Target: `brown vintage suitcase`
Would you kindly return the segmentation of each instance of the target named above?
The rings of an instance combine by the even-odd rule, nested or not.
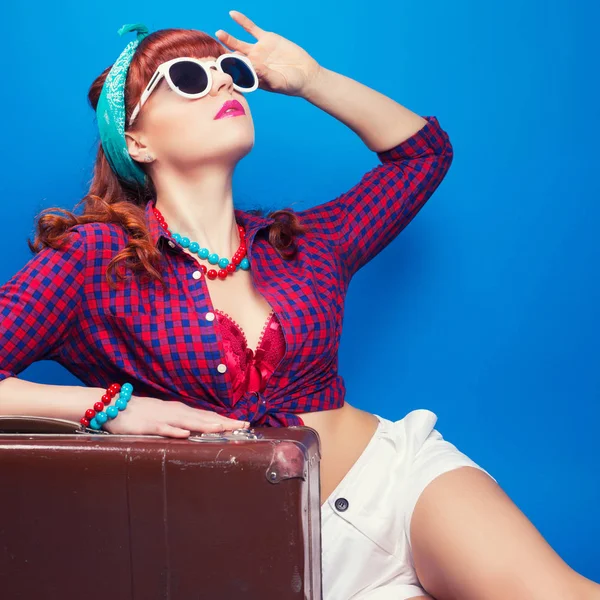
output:
[[[188,439],[83,432],[75,422],[37,417],[0,417],[0,599],[5,600],[171,600],[296,599],[321,600],[320,445],[317,432],[310,427],[260,428],[223,434],[192,434]]]

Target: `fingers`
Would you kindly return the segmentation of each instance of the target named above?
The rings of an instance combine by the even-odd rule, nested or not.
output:
[[[239,429],[246,429],[250,427],[250,423],[246,421],[230,418],[219,414],[213,411],[194,408],[187,406],[182,406],[180,410],[171,415],[168,421],[172,426],[182,429],[203,432],[215,432]]]
[[[253,45],[249,43],[241,41],[230,34],[221,29],[220,29],[215,32],[215,36],[225,45],[246,55],[249,53]],[[231,17],[247,31],[257,39],[259,39],[265,32],[247,17],[238,11],[233,10],[228,12]]]
[[[184,429],[177,427],[164,423],[158,423],[156,429],[156,434],[167,437],[186,438],[191,434],[190,430]]]
[[[229,13],[231,17],[247,31],[257,39],[265,32],[259,27],[250,19],[240,12],[232,9]]]
[[[227,417],[212,410],[199,409],[179,401],[166,401],[157,398],[132,396],[128,404],[128,410],[113,421],[108,421],[104,427],[110,433],[141,435],[151,434],[169,437],[186,438],[190,436],[191,432],[219,432],[240,429],[246,429],[250,427],[249,422]]]
[[[241,41],[232,36],[226,32],[222,30],[218,30],[215,34],[222,43],[232,49],[237,50],[243,53],[243,54],[247,54],[252,46],[251,44]]]
[[[249,422],[240,420],[232,419],[225,417],[216,415],[218,420],[214,423],[216,427],[221,428],[227,430],[239,429],[244,428],[249,428]]]
[[[232,431],[238,429],[249,429],[249,424],[245,424],[241,421],[231,422],[220,422],[216,422],[203,424],[198,430],[202,432],[215,432]]]

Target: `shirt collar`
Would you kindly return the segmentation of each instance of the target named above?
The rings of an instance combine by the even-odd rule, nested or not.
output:
[[[275,222],[275,218],[256,215],[234,208],[234,212],[237,223],[241,224],[244,228],[246,233],[246,239],[251,239],[257,231],[270,225]],[[167,240],[172,239],[159,222],[154,213],[153,208],[156,202],[152,199],[147,202],[145,209],[145,215],[152,243],[156,247],[162,237]]]

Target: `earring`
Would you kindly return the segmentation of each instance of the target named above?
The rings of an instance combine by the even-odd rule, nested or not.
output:
[[[149,162],[153,160],[153,158],[150,154],[146,154],[144,160],[146,161],[144,162]]]

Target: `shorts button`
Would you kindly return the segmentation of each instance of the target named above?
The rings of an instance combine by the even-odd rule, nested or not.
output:
[[[341,512],[345,511],[349,507],[349,503],[347,499],[340,497],[335,502],[335,506],[337,510]]]

